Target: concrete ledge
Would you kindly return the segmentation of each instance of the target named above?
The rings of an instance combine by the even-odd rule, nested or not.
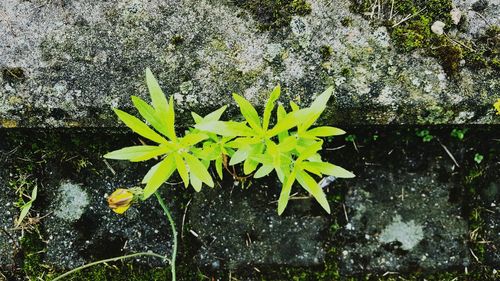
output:
[[[285,92],[281,101],[293,100],[306,106],[313,96],[334,84],[336,91],[322,123],[334,124],[499,124],[492,105],[500,96],[499,72],[491,68],[475,69],[463,68],[453,77],[446,73],[436,59],[424,56],[424,51],[398,54],[385,27],[376,27],[359,15],[351,12],[349,1],[310,0],[310,13],[288,14],[289,22],[263,30],[257,14],[231,1],[159,1],[126,0],[104,1],[81,0],[69,1],[37,1],[5,0],[0,3],[0,127],[119,127],[110,107],[131,107],[130,94],[147,97],[143,72],[146,67],[152,67],[166,93],[174,96],[181,125],[191,124],[190,111],[204,113],[225,104],[235,105],[230,99],[232,91],[240,93],[257,105],[262,105],[271,89],[280,82]],[[475,33],[483,30],[476,26]],[[349,24],[342,24],[348,18]]]

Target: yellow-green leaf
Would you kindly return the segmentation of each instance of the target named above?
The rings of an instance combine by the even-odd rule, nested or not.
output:
[[[166,113],[168,110],[168,104],[167,100],[156,79],[149,68],[147,68],[146,71],[146,83],[152,100],[152,104],[155,110],[162,113],[162,118],[164,118]]]
[[[167,130],[165,124],[161,122],[161,121],[154,108],[138,97],[134,96],[131,97],[131,98],[134,105],[138,110],[141,116],[147,121],[159,132],[166,136],[167,136]]]
[[[307,190],[317,201],[325,210],[329,215],[330,213],[330,207],[325,194],[323,190],[319,185],[307,172],[303,171],[298,171],[297,174],[297,180],[305,190]]]
[[[150,179],[148,179],[146,187],[144,188],[143,199],[144,200],[148,198],[166,181],[167,181],[175,170],[175,161],[174,157],[170,154],[165,158],[156,166],[156,165],[152,168],[153,172],[149,175],[145,175]]]
[[[200,160],[193,156],[189,154],[184,154],[184,158],[189,168],[190,173],[194,173],[197,178],[198,178],[204,183],[211,187],[215,186],[214,185],[213,181],[207,169]]]
[[[167,112],[165,116],[166,123],[167,135],[171,140],[176,141],[177,139],[175,132],[175,115],[173,98],[174,97],[170,96],[170,101],[168,104],[169,106]]]
[[[302,165],[307,169],[309,168],[318,170],[322,173],[328,175],[334,176],[340,178],[352,178],[356,176],[352,173],[339,166],[337,166],[327,162],[303,162]]]
[[[222,156],[219,157],[215,159],[215,163],[216,171],[218,175],[221,180],[223,179],[223,169]]]
[[[287,205],[291,191],[291,189],[295,180],[296,174],[295,170],[293,170],[291,174],[286,177],[285,178],[285,182],[280,193],[280,196],[278,200],[278,214],[281,215],[284,211]]]
[[[240,122],[228,121],[229,122],[219,121],[212,121],[210,122],[204,122],[200,124],[196,124],[194,127],[200,130],[217,134],[223,136],[233,137],[236,136],[255,136],[255,131],[248,127],[244,124]]]
[[[180,143],[183,147],[187,147],[192,146],[208,138],[209,137],[205,134],[201,133],[187,133],[180,141]]]
[[[185,187],[187,188],[189,184],[189,176],[188,171],[182,157],[177,153],[172,154],[174,155],[175,163],[177,171],[181,178],[183,182]]]
[[[250,102],[249,102],[244,98],[236,94],[233,94],[233,97],[239,106],[242,114],[250,126],[252,128],[257,132],[262,132],[262,128],[260,124],[260,119],[257,112]]]
[[[160,135],[153,130],[139,119],[125,112],[118,109],[114,109],[115,112],[120,119],[130,128],[135,132],[140,135],[153,141],[159,143],[168,143],[168,141]]]
[[[263,116],[263,123],[262,127],[265,132],[268,128],[272,111],[273,110],[275,105],[275,101],[279,98],[280,94],[280,85],[277,85],[273,90],[271,93],[269,98],[266,103]]]
[[[166,153],[170,151],[170,149],[164,146],[158,146],[143,145],[139,146],[126,147],[118,150],[116,150],[108,153],[104,155],[105,158],[119,160],[129,160],[133,162],[143,161],[148,160],[152,158]]]
[[[274,167],[271,165],[262,165],[256,172],[253,177],[256,178],[261,178],[268,175],[270,173],[274,170]]]
[[[202,181],[193,173],[188,174],[190,175],[191,184],[195,190],[196,192],[200,192],[202,187]]]
[[[346,132],[338,128],[327,126],[320,126],[322,127],[317,127],[309,130],[308,129],[307,134],[315,137],[326,137],[331,136],[342,135],[346,133]]]

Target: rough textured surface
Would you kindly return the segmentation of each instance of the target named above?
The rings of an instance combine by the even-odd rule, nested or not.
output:
[[[7,151],[3,151],[0,143],[0,189],[2,193],[0,197],[0,206],[2,206],[2,212],[0,212],[0,265],[0,269],[5,268],[14,267],[15,256],[19,250],[19,244],[18,239],[22,233],[14,229],[16,217],[20,214],[14,204],[17,200],[13,189],[9,186],[8,181],[10,177],[3,172],[1,159],[6,155]]]
[[[417,172],[407,167],[396,171],[384,172],[377,169],[372,169],[367,177],[358,180],[346,197],[349,221],[342,231],[342,237],[348,242],[342,247],[341,270],[350,274],[365,272],[406,272],[421,269],[428,271],[442,270],[449,268],[465,266],[469,264],[468,252],[466,247],[467,225],[465,220],[461,216],[461,208],[459,204],[450,202],[450,193],[454,189],[451,184],[440,179],[438,171],[433,167],[426,172]]]
[[[491,182],[482,190],[483,206],[485,208],[484,217],[485,223],[484,228],[485,234],[483,240],[488,241],[485,245],[485,254],[486,262],[492,266],[498,267],[500,264],[500,187],[498,178],[496,182]]]
[[[312,96],[330,85],[336,85],[336,92],[327,113],[326,123],[372,124],[407,123],[498,123],[491,105],[499,97],[500,89],[497,71],[490,69],[461,69],[458,78],[451,79],[436,60],[417,51],[403,54],[396,51],[385,27],[373,27],[369,21],[350,11],[351,1],[345,0],[332,2],[328,0],[293,1],[290,7],[275,11],[281,16],[279,24],[265,11],[260,11],[249,1],[163,1],[119,0],[98,2],[89,0],[59,1],[37,0],[30,1],[7,0],[0,2],[0,127],[27,126],[31,127],[118,126],[110,107],[130,107],[130,94],[146,96],[143,74],[145,67],[150,66],[158,77],[165,91],[174,95],[183,126],[190,123],[189,110],[203,113],[224,104],[231,104],[230,93],[239,92],[256,104],[262,104],[269,90],[279,82],[285,90],[282,101],[293,100],[307,105]]]
[[[284,216],[278,216],[276,212],[276,205],[268,203],[277,195],[276,184],[271,184],[260,181],[254,183],[246,191],[237,186],[223,186],[214,190],[206,190],[196,196],[190,208],[190,228],[197,236],[202,245],[196,257],[198,264],[218,270],[222,265],[230,269],[247,267],[272,266],[312,266],[322,264],[325,253],[323,246],[324,238],[321,234],[327,226],[327,219],[323,216],[315,216],[310,213],[311,199],[301,201],[301,206],[290,203],[289,209]]]
[[[44,228],[47,234],[47,243],[46,262],[59,268],[70,269],[85,263],[101,259],[108,258],[130,253],[152,251],[159,254],[169,255],[171,248],[171,238],[168,222],[154,200],[149,200],[128,210],[125,215],[118,215],[112,212],[107,206],[105,198],[116,188],[130,184],[123,180],[110,178],[108,170],[106,176],[101,178],[96,175],[91,179],[80,179],[81,183],[65,179],[59,179],[45,189],[44,193],[50,198],[49,216],[44,220]],[[135,260],[152,265],[164,265],[161,260],[154,258],[139,258]]]

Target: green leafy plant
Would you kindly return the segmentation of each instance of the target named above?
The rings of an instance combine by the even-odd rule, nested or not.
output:
[[[345,134],[343,130],[334,127],[326,126],[310,128],[320,116],[326,107],[327,102],[333,92],[333,88],[328,89],[314,100],[310,107],[301,109],[294,102],[289,103],[293,111],[287,113],[282,105],[277,106],[276,117],[276,124],[271,127],[270,123],[273,111],[276,106],[276,102],[280,95],[280,87],[276,86],[272,92],[264,108],[262,119],[258,114],[256,109],[246,99],[234,93],[233,96],[246,122],[224,121],[217,121],[202,122],[195,125],[197,129],[222,136],[225,140],[224,145],[236,151],[230,156],[229,166],[243,163],[243,171],[246,175],[253,174],[254,178],[260,178],[268,175],[274,171],[283,185],[278,202],[278,213],[282,214],[288,203],[293,184],[297,181],[307,192],[311,194],[326,211],[330,214],[330,208],[324,192],[313,176],[320,177],[327,175],[342,178],[355,177],[352,173],[340,167],[327,162],[323,162],[318,152],[322,148],[323,142],[320,138]]]
[[[422,138],[422,141],[425,142],[429,142],[434,139],[434,136],[430,134],[430,131],[426,129],[422,129],[424,130],[418,130],[416,133],[417,136]]]
[[[145,186],[142,200],[149,198],[164,182],[166,182],[176,170],[187,188],[190,184],[196,191],[200,191],[203,183],[213,187],[214,183],[208,171],[208,166],[205,159],[200,159],[199,151],[194,146],[210,137],[206,134],[196,131],[187,131],[183,137],[177,137],[175,130],[175,117],[173,97],[168,102],[157,81],[149,69],[146,69],[146,81],[151,97],[152,105],[137,97],[132,95],[132,102],[140,114],[153,128],[149,127],[146,123],[131,115],[118,109],[113,109],[118,117],[129,127],[141,136],[153,142],[157,145],[143,145],[127,147],[105,154],[105,158],[121,160],[128,160],[133,162],[144,161],[160,156],[162,160],[151,168],[142,181]],[[208,119],[218,119],[213,116],[224,111],[221,109]]]
[[[474,161],[478,164],[479,164],[483,161],[484,157],[482,154],[478,153],[477,152],[474,156]]]
[[[453,137],[459,140],[463,140],[463,137],[464,139],[466,133],[468,130],[467,128],[460,130],[462,129],[458,129],[454,128],[450,134]]]

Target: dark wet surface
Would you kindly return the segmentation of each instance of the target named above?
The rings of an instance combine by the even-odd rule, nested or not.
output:
[[[469,127],[461,140],[457,136],[457,129],[463,132],[465,128],[449,126],[424,128],[406,127],[369,127],[343,128],[350,134],[326,141],[322,158],[354,172],[356,179],[338,179],[327,191],[333,214],[328,216],[313,200],[299,198],[308,197],[298,186],[294,187],[298,200],[293,200],[283,216],[277,217],[275,200],[280,188],[273,178],[253,182],[243,191],[229,176],[212,190],[206,189],[200,194],[180,186],[164,185],[163,195],[172,209],[182,236],[179,267],[197,268],[208,276],[227,276],[228,272],[253,280],[259,280],[266,276],[275,280],[288,280],[283,268],[298,268],[320,272],[333,263],[337,263],[343,275],[363,275],[369,272],[430,272],[479,270],[484,264],[492,268],[498,265],[500,184],[500,126]],[[1,226],[4,230],[0,235],[2,273],[23,277],[23,250],[11,242],[29,231],[42,238],[45,250],[37,254],[42,262],[61,269],[68,269],[85,262],[132,252],[151,250],[165,254],[170,252],[170,235],[167,223],[154,199],[133,207],[123,217],[113,213],[106,207],[105,196],[118,187],[130,187],[138,184],[147,170],[155,162],[137,163],[103,160],[102,155],[111,150],[140,143],[137,136],[114,131],[77,130],[0,130],[0,184],[3,191],[0,201],[7,211],[0,213]],[[36,184],[39,190],[28,221],[19,228],[13,228],[13,221],[18,215],[18,208],[13,205],[19,200],[19,186],[27,195]],[[415,239],[409,242],[388,231],[395,229],[404,234],[408,228]],[[138,264],[161,266],[159,260],[141,259]],[[68,205],[79,217],[64,216]],[[72,190],[74,197],[63,195],[65,190]],[[175,175],[170,182],[179,182]]]

